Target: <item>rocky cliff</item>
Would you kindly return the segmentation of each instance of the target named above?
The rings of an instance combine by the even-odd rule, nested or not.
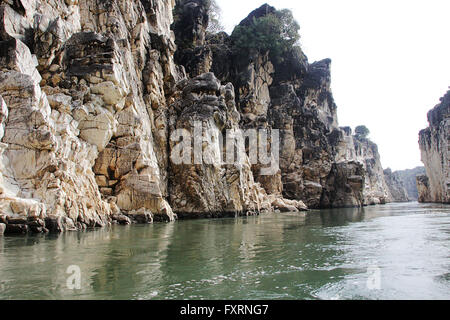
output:
[[[426,202],[450,203],[450,109],[450,90],[440,99],[440,103],[428,113],[428,121],[430,126],[426,129],[422,130],[419,135],[419,143],[422,157],[422,161],[425,165],[426,172],[426,176],[421,176],[417,178],[417,182],[419,193],[419,202]]]
[[[104,226],[111,223],[128,224],[134,222],[172,221],[179,217],[214,216],[256,214],[262,211],[297,211],[306,209],[305,203],[312,208],[354,206],[382,203],[390,201],[376,145],[338,127],[336,108],[330,88],[330,59],[310,64],[300,48],[283,53],[283,59],[274,61],[270,52],[254,51],[244,57],[236,51],[232,38],[224,33],[212,35],[206,33],[208,18],[208,1],[198,0],[118,0],[106,1],[84,0],[18,1],[1,1],[0,12],[0,150],[0,222],[8,233],[17,233],[74,230]],[[261,129],[269,136],[268,159],[264,164],[252,161],[252,150],[227,150],[240,156],[240,162],[224,162],[222,134],[245,129]],[[275,12],[275,8],[265,5],[254,12],[241,25],[251,24],[256,19]],[[268,174],[264,172],[268,163],[280,163],[275,171]],[[178,158],[173,156],[180,150],[180,144],[184,147]],[[279,156],[275,151],[280,139]]]
[[[170,30],[173,5],[171,1],[66,1],[2,1],[1,8],[0,92],[3,114],[1,211],[7,223],[7,231],[35,232],[103,226],[115,219],[127,224],[130,220],[121,213],[125,213],[141,222],[150,222],[154,219],[171,221],[175,217],[167,199],[167,129],[168,97],[173,93],[176,83],[184,77],[183,71],[172,62],[175,49],[173,34]]]
[[[285,53],[281,62],[271,57],[270,52],[250,51],[244,56],[240,55],[233,42],[234,34],[230,37],[223,33],[207,37],[206,41],[212,53],[212,61],[211,70],[223,81],[231,81],[236,86],[238,111],[242,114],[241,127],[251,126],[266,127],[280,130],[280,175],[269,179],[257,176],[257,180],[270,192],[281,192],[285,198],[302,200],[311,208],[357,206],[390,202],[391,198],[385,180],[379,157],[377,146],[368,140],[354,136],[349,128],[338,128],[337,109],[331,90],[330,59],[309,63],[305,55],[298,46]],[[253,12],[240,23],[241,28],[251,24],[253,20],[275,12],[275,8],[265,5]]]
[[[336,161],[341,166],[348,162],[357,164],[361,166],[363,174],[362,194],[361,205],[374,205],[392,202],[393,198],[386,182],[383,168],[381,164],[380,157],[378,150],[378,146],[366,137],[356,134],[352,135],[352,130],[347,127],[341,129],[344,137],[339,139]],[[349,175],[354,179],[358,175]]]
[[[417,167],[413,169],[412,169],[397,171],[393,173],[398,176],[400,180],[403,184],[408,194],[408,198],[412,201],[417,201],[419,196],[418,194],[417,183],[417,176],[426,174],[425,169],[425,167]]]
[[[392,199],[392,201],[397,202],[407,202],[411,200],[409,197],[408,192],[406,189],[405,185],[399,173],[398,172],[394,172],[393,173],[391,169],[386,169],[384,172],[385,180],[390,192]]]

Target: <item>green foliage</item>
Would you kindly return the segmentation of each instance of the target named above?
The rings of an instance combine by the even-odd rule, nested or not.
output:
[[[300,39],[299,32],[300,27],[294,18],[290,10],[285,9],[275,11],[257,19],[255,17],[250,25],[240,25],[235,28],[232,35],[235,51],[240,55],[244,56],[255,50],[261,53],[269,52],[272,61],[279,62],[283,59],[283,55],[291,51]]]
[[[368,128],[366,126],[362,125],[357,127],[356,126],[355,132],[358,137],[367,138],[369,136],[370,132]]]

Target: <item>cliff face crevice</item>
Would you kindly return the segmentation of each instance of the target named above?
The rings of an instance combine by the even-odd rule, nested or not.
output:
[[[422,130],[419,135],[419,143],[422,157],[422,161],[425,165],[426,172],[426,176],[421,176],[417,178],[417,182],[419,193],[419,202],[426,202],[450,203],[450,110],[450,90],[441,98],[441,102],[432,110],[428,114],[428,121],[430,126],[426,129]]]
[[[423,167],[417,167],[413,169],[403,170],[394,172],[394,174],[398,176],[406,189],[408,194],[408,198],[413,201],[417,201],[419,197],[418,193],[417,184],[417,176],[426,174],[425,169],[425,167],[421,166]]]
[[[6,224],[6,233],[17,233],[74,230],[104,226],[111,223],[150,223],[154,221],[172,221],[179,217],[215,216],[257,214],[263,211],[297,211],[306,209],[305,203],[312,208],[355,206],[388,202],[390,198],[376,148],[370,141],[361,141],[347,129],[338,127],[337,110],[330,88],[330,59],[309,64],[301,49],[286,52],[283,61],[272,61],[269,52],[255,51],[244,58],[234,51],[232,38],[224,33],[207,34],[208,12],[207,1],[139,0],[75,0],[29,1],[1,1],[0,11],[0,223]],[[270,138],[278,128],[280,137],[279,169],[269,175],[263,174],[264,166],[253,162],[251,152],[243,153],[240,163],[224,163],[220,134],[242,130],[264,129]],[[178,133],[191,138],[199,138],[198,127],[202,137],[191,145],[192,155],[181,154],[181,163],[172,157],[179,149]],[[260,16],[272,12],[271,7],[263,7],[251,14]],[[270,140],[269,149],[275,150],[276,138]],[[195,151],[201,151],[201,161],[197,164]],[[246,19],[243,23],[252,23],[253,19]]]
[[[402,179],[402,178],[398,172],[394,172],[393,173],[391,169],[386,169],[384,172],[385,180],[389,189],[390,193],[392,197],[392,201],[397,202],[407,202],[411,200],[413,200],[409,198],[408,192]]]

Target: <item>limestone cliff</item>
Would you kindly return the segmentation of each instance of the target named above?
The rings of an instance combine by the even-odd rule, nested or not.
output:
[[[245,213],[276,209],[293,211],[306,208],[301,202],[285,200],[278,196],[270,196],[255,182],[248,166],[223,169],[219,163],[202,167],[174,167],[170,160],[171,147],[170,133],[199,116],[199,106],[209,111],[201,115],[204,124],[215,128],[227,126],[232,128],[238,125],[239,115],[234,109],[234,89],[232,85],[222,86],[211,73],[192,80],[187,77],[183,67],[174,62],[176,50],[175,36],[172,30],[174,1],[169,0],[151,1],[36,0],[32,1],[1,1],[0,45],[1,165],[0,218],[10,233],[72,230],[103,226],[113,221],[125,224],[133,222],[171,221],[177,218],[171,207],[180,213]],[[184,33],[189,40],[201,45],[205,30],[196,30],[195,11],[190,17],[191,34]],[[197,8],[194,2],[186,4],[186,8]]]
[[[434,202],[431,196],[431,192],[429,179],[427,175],[420,175],[416,177],[417,188],[418,190],[418,201],[422,203],[429,203]]]
[[[384,177],[376,145],[368,141],[360,141],[350,133],[338,126],[337,109],[331,90],[331,77],[330,72],[331,60],[327,59],[309,64],[307,58],[300,48],[296,47],[284,54],[282,61],[271,58],[270,52],[251,51],[243,57],[236,48],[232,37],[223,33],[207,37],[206,42],[212,53],[212,61],[211,70],[223,81],[230,81],[235,84],[238,110],[241,114],[241,127],[267,127],[280,130],[280,176],[264,177],[255,176],[257,180],[269,193],[276,192],[281,193],[284,197],[304,201],[310,208],[357,206],[389,202],[391,198]],[[246,26],[256,19],[275,12],[275,8],[264,4],[241,22],[240,26]]]
[[[358,163],[362,168],[363,175],[362,186],[362,192],[361,205],[369,205],[384,204],[394,201],[386,182],[384,172],[381,163],[377,145],[366,137],[356,134],[353,135],[349,127],[342,128],[343,133],[343,137],[338,139],[338,144],[336,160],[339,165],[347,162],[354,163]],[[350,177],[354,180],[358,175]]]
[[[400,175],[396,172],[392,172],[392,170],[387,168],[384,172],[385,180],[390,192],[392,199],[392,201],[397,202],[406,202],[410,201],[410,199],[408,195],[408,192]]]
[[[236,52],[232,38],[225,33],[207,34],[208,0],[116,0],[106,1],[84,0],[19,1],[1,1],[0,17],[0,227],[10,233],[74,230],[104,226],[111,223],[129,224],[135,222],[172,221],[180,217],[216,216],[257,214],[263,211],[297,211],[306,209],[304,202],[312,208],[358,206],[391,201],[375,144],[351,134],[347,129],[338,127],[337,110],[330,88],[330,59],[309,64],[299,47],[283,53],[283,59],[274,59],[270,52],[253,51],[245,56]],[[252,151],[239,153],[241,162],[224,163],[222,132],[237,132],[241,129],[258,129],[267,131],[269,160],[276,160],[275,145],[280,140],[279,168],[269,175],[264,174],[264,165],[252,162]],[[274,12],[274,8],[266,5],[253,12],[241,25],[249,25],[258,18]],[[187,140],[187,144],[178,161],[172,157]],[[194,137],[192,145],[185,137]]]
[[[421,176],[417,178],[420,202],[427,202],[450,203],[450,110],[450,90],[440,99],[440,103],[428,113],[428,121],[430,126],[426,129],[422,130],[419,135],[419,143],[422,157],[422,161],[425,165],[426,171],[426,176]]]
[[[166,199],[168,182],[167,167],[167,100],[178,81],[184,78],[184,72],[172,62],[175,50],[174,37],[171,31],[173,2],[169,0],[159,1],[128,1],[55,0],[51,1],[2,1],[1,8],[0,93],[2,100],[4,135],[2,139],[2,172],[1,214],[5,216],[11,231],[35,232],[103,226],[115,219],[127,224],[130,220],[121,213],[126,213],[138,221],[173,220],[175,216]]]
[[[425,167],[415,167],[417,168],[398,171],[395,171],[394,174],[398,176],[400,180],[403,184],[406,189],[408,194],[408,198],[413,201],[417,201],[419,196],[418,194],[417,183],[417,176],[421,175],[425,175]]]

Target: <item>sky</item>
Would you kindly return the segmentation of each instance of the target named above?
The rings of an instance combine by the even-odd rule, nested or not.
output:
[[[370,138],[378,144],[383,167],[395,170],[409,169],[422,165],[418,141],[418,132],[428,126],[427,112],[439,103],[439,98],[445,94],[450,85],[450,0],[278,0],[274,1],[242,0],[216,0],[222,11],[223,23],[228,33],[253,10],[267,2],[279,9],[290,8],[300,25],[301,45],[310,63],[327,58],[332,58],[332,90],[338,109],[339,125],[355,127],[364,124],[371,130]]]

